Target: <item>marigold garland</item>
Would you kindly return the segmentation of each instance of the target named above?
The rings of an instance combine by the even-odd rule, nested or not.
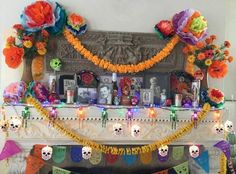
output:
[[[65,127],[60,120],[55,120],[55,121],[51,123],[53,127],[63,134],[70,138],[76,142],[85,146],[90,146],[92,149],[100,151],[106,154],[108,153],[110,154],[123,155],[128,154],[138,155],[136,154],[146,153],[157,150],[161,145],[167,145],[180,138],[185,135],[192,130],[194,126],[194,122],[193,121],[189,123],[175,131],[176,132],[158,141],[154,141],[153,143],[147,145],[139,146],[141,147],[125,148],[120,148],[112,146],[103,145],[89,139],[77,133],[76,132]],[[40,102],[39,102],[34,98],[30,96],[30,97],[27,98],[27,103],[32,105],[47,121],[50,121],[50,118],[48,110],[44,108],[43,107]],[[202,110],[199,114],[199,119],[198,121],[200,122],[205,118],[211,107],[210,107],[209,103],[205,103]]]
[[[92,53],[83,46],[79,39],[72,34],[69,30],[65,29],[64,31],[64,35],[68,42],[85,58],[101,68],[104,69],[108,70],[112,72],[123,73],[136,73],[142,71],[143,71],[152,67],[157,63],[161,61],[169,55],[175,46],[180,40],[178,36],[177,35],[173,36],[173,37],[162,50],[152,57],[144,61],[140,62],[137,64],[130,64],[126,65],[120,64],[114,64],[109,61],[105,60],[104,58],[100,58]]]
[[[227,168],[226,161],[227,163],[226,155],[225,157],[224,153],[221,153],[220,158],[220,170],[219,174],[226,174]]]

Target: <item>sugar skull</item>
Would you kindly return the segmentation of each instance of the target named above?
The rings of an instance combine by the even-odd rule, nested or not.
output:
[[[8,125],[9,127],[8,122],[7,120],[1,120],[0,123],[0,127],[2,132],[6,132],[8,129]]]
[[[195,145],[193,145],[189,147],[189,152],[191,156],[191,157],[196,158],[199,156],[200,152],[199,147]]]
[[[135,124],[135,126],[134,124],[131,128],[131,136],[136,137],[140,136],[141,130],[140,126]]]
[[[122,124],[118,123],[117,123],[113,125],[113,131],[114,135],[121,135],[123,133],[123,129]]]
[[[226,132],[233,132],[234,131],[233,122],[228,120],[227,120],[224,125],[224,128]]]
[[[87,160],[91,158],[92,152],[92,148],[87,146],[84,146],[82,149],[82,157]]]
[[[60,59],[58,58],[55,58],[51,59],[50,63],[50,67],[54,70],[56,71],[60,71],[62,64]]]
[[[225,125],[221,124],[218,123],[214,125],[213,129],[213,133],[218,134],[223,134],[224,132],[224,126]]]
[[[22,125],[22,121],[20,119],[16,118],[12,118],[9,122],[9,127],[11,131],[16,132],[20,129]]]
[[[53,151],[53,148],[48,146],[44,146],[46,147],[42,148],[41,153],[43,161],[44,160],[46,160],[46,161],[51,159]]]
[[[160,156],[164,157],[168,155],[168,146],[166,145],[162,145],[162,146],[158,148],[158,152]]]

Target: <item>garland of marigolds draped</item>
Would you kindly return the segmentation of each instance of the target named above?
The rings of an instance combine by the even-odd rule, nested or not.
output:
[[[128,155],[132,154],[135,155],[142,153],[147,153],[153,151],[154,151],[162,145],[166,145],[170,144],[185,135],[192,130],[194,126],[194,122],[193,121],[189,123],[175,131],[176,132],[158,141],[154,141],[153,143],[147,145],[139,146],[141,147],[125,148],[120,148],[112,146],[103,145],[98,143],[83,136],[65,127],[60,120],[56,120],[51,123],[52,126],[60,132],[73,140],[78,143],[83,145],[84,146],[89,146],[93,149],[98,150],[106,154],[123,155],[127,154]],[[48,110],[44,108],[43,107],[39,101],[38,101],[34,98],[30,96],[30,97],[27,98],[27,103],[31,105],[48,121],[50,121],[50,118]],[[198,122],[201,122],[206,116],[210,109],[211,108],[209,103],[205,103],[201,112],[199,113]]]
[[[148,69],[152,67],[157,63],[166,58],[171,52],[175,46],[180,40],[178,36],[176,35],[172,38],[162,50],[152,57],[144,61],[140,62],[137,64],[130,64],[126,65],[120,64],[114,64],[107,60],[103,58],[100,58],[96,55],[94,55],[82,45],[81,41],[71,33],[70,32],[69,30],[65,29],[64,31],[64,35],[68,42],[85,58],[101,68],[104,69],[108,70],[112,72],[123,73],[135,73]]]

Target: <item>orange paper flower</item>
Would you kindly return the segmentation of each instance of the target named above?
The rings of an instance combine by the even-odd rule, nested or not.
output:
[[[225,47],[229,48],[231,45],[229,41],[225,41],[224,44]]]
[[[200,60],[204,60],[206,57],[204,53],[199,53],[197,58]]]
[[[228,70],[227,67],[227,66],[224,62],[220,61],[214,61],[210,66],[208,69],[208,71],[209,75],[213,78],[222,78],[226,75]]]
[[[15,68],[14,69],[18,67],[21,64],[24,53],[24,49],[23,48],[13,47],[8,47],[10,48],[5,48],[3,51],[3,53],[5,57],[5,61],[7,65],[11,68]]]

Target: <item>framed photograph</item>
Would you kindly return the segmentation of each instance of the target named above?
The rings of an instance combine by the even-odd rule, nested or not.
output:
[[[141,94],[140,101],[142,105],[148,105],[153,104],[154,99],[153,90],[151,89],[141,89]]]
[[[61,99],[66,99],[66,91],[69,89],[75,89],[75,83],[74,76],[72,75],[61,75],[59,78],[58,88],[59,94]]]
[[[98,103],[101,104],[108,104],[108,105],[112,104],[112,84],[104,83],[100,83],[98,90]]]
[[[97,88],[78,88],[78,102],[82,104],[96,104],[97,102]]]

